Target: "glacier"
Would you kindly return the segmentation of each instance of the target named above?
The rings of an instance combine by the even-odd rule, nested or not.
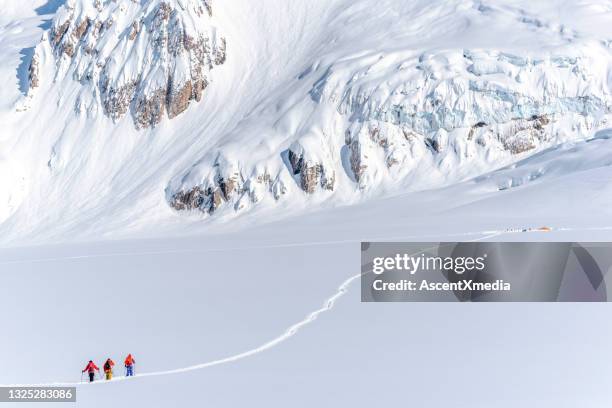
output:
[[[132,1],[70,0],[54,7],[8,5],[2,21],[2,40],[6,42],[1,77],[19,84],[2,90],[0,180],[0,239],[6,244],[91,237],[133,237],[199,233],[281,220],[323,209],[348,206],[431,190],[446,191],[534,156],[559,146],[589,140],[609,127],[612,41],[606,28],[610,11],[602,1],[532,3],[524,0],[488,1],[381,2],[337,0],[307,4],[268,0],[258,5],[237,0],[227,3],[198,0],[172,1]]]

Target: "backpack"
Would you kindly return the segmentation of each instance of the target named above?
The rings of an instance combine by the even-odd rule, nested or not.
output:
[[[109,362],[107,360],[104,365],[104,370],[108,371],[109,370],[111,369],[111,366]]]

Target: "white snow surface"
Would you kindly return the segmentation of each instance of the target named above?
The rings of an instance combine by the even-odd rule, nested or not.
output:
[[[137,360],[135,379],[78,385],[76,407],[103,407],[111,405],[150,407],[213,405],[219,407],[251,406],[262,407],[348,405],[362,407],[378,404],[389,405],[405,400],[422,407],[460,406],[509,408],[514,406],[569,407],[584,404],[590,407],[605,407],[610,398],[608,364],[612,336],[606,304],[395,304],[364,304],[359,302],[359,243],[342,241],[342,231],[330,231],[328,242],[316,241],[319,232],[308,229],[311,219],[293,229],[299,236],[286,237],[279,228],[266,225],[244,234],[227,234],[216,238],[144,240],[6,249],[0,251],[3,284],[0,288],[0,317],[11,325],[0,342],[0,354],[5,368],[0,374],[0,384],[27,384],[80,383],[80,371],[89,359],[100,362],[111,356],[118,364],[129,351]],[[558,231],[548,234],[461,233],[462,240],[489,239],[556,239],[579,238],[575,231]],[[389,238],[410,239],[411,230],[403,221],[381,227]],[[440,234],[427,237],[433,240],[455,239],[460,235]],[[366,237],[353,230],[353,238]],[[114,370],[119,377],[123,374],[120,366]],[[464,391],[476,387],[476,395]],[[385,392],[376,391],[383,383]]]

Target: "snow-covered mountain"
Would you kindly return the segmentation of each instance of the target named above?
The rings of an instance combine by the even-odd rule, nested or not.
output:
[[[0,348],[0,384],[76,384],[86,361],[114,357],[120,377],[124,355],[133,352],[138,362],[135,379],[78,385],[78,407],[146,406],[285,407],[396,405],[407,398],[414,406],[527,407],[609,406],[606,350],[612,337],[606,310],[599,304],[540,306],[512,303],[466,309],[440,304],[360,304],[359,241],[608,241],[612,239],[612,130],[610,124],[612,69],[612,0],[0,0],[0,267],[0,319],[11,324]],[[414,388],[417,393],[372,392],[372,371],[388,390]],[[465,395],[478,378],[478,392]],[[447,352],[450,337],[457,352]]]
[[[2,59],[2,78],[12,78],[12,88],[2,91],[0,153],[0,230],[4,244],[21,240],[70,239],[76,236],[120,236],[189,230],[275,220],[325,206],[334,207],[402,193],[450,186],[480,176],[496,178],[491,172],[522,161],[546,149],[587,139],[608,127],[612,106],[612,36],[608,27],[612,14],[612,2],[601,0],[530,2],[523,0],[489,1],[453,0],[449,1],[343,0],[305,2],[272,0],[213,2],[209,0],[73,0],[48,2],[29,0],[20,6],[8,5],[0,21],[0,44],[14,44]],[[563,155],[566,149],[554,149],[551,154]]]

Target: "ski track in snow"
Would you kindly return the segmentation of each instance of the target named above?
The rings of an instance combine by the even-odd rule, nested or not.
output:
[[[114,377],[112,381],[106,381],[100,380],[92,383],[86,382],[64,382],[50,383],[28,384],[0,384],[0,387],[35,387],[58,386],[77,386],[103,384],[107,384],[134,379],[183,373],[229,363],[237,361],[263,352],[276,346],[294,336],[300,329],[316,320],[319,315],[331,310],[338,299],[348,292],[348,288],[352,282],[358,279],[362,274],[360,273],[349,278],[342,283],[335,294],[331,297],[327,299],[323,306],[312,312],[299,322],[291,326],[281,335],[257,347],[244,352],[223,358],[202,363],[186,367],[161,371],[144,373],[131,377],[120,376]]]
[[[0,387],[77,387],[88,385],[109,384],[142,378],[161,376],[184,373],[238,361],[264,352],[284,342],[294,336],[304,327],[312,323],[322,314],[332,310],[338,300],[348,292],[349,286],[363,275],[363,272],[352,276],[345,280],[338,288],[335,294],[326,300],[320,308],[308,314],[305,318],[286,329],[284,333],[273,339],[255,348],[233,355],[227,357],[214,360],[181,368],[152,372],[147,372],[130,377],[122,376],[115,377],[110,381],[99,380],[91,383],[87,382],[63,382],[28,384],[0,384]],[[476,239],[467,242],[474,242],[484,240],[502,234],[499,232],[492,232],[488,234]]]

